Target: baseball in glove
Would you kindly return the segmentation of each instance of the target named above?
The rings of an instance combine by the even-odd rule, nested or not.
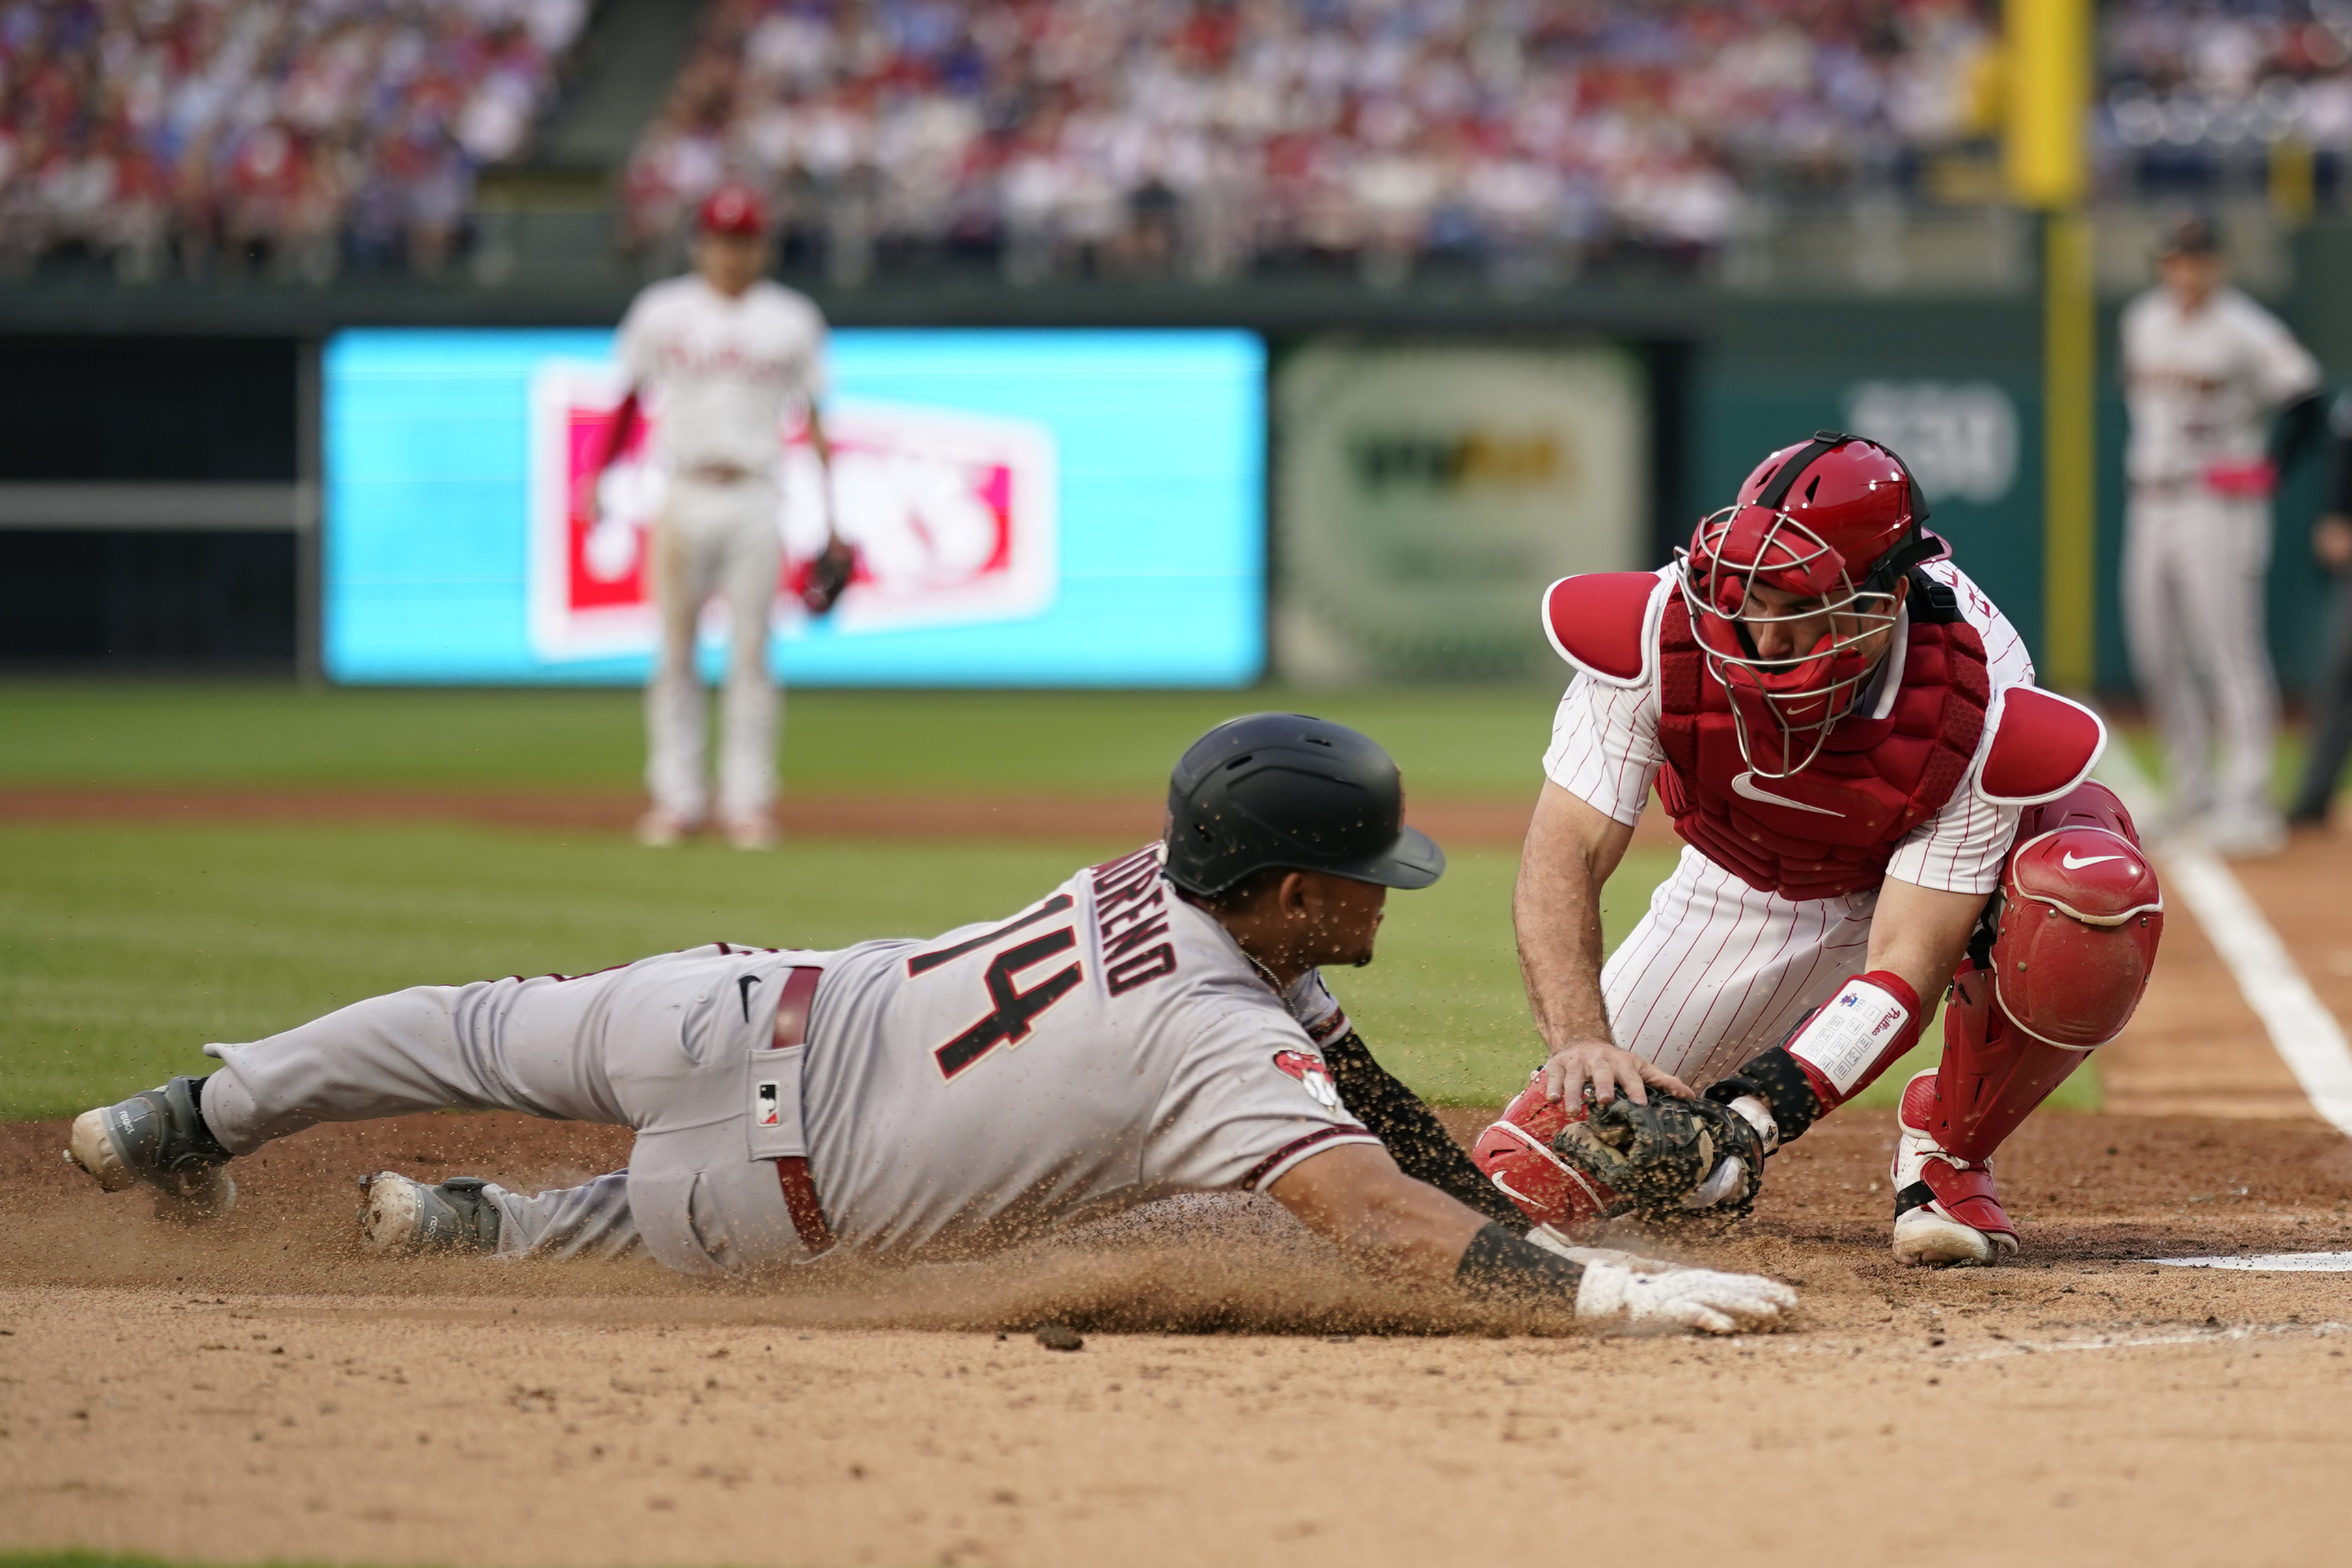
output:
[[[1749,1212],[1762,1179],[1764,1148],[1756,1129],[1741,1115],[1709,1101],[1679,1099],[1654,1092],[1644,1105],[1622,1096],[1590,1109],[1586,1116],[1561,1128],[1551,1145],[1556,1155],[1622,1199],[1643,1221],[1740,1218]]]
[[[824,616],[833,609],[854,579],[858,560],[856,548],[836,536],[830,537],[824,549],[805,565],[800,594],[803,605],[812,615]]]

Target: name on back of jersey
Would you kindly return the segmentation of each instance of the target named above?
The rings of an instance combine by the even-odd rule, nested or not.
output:
[[[1175,971],[1177,960],[1170,932],[1166,904],[1168,883],[1161,875],[1158,846],[1155,842],[1118,860],[1091,868],[1097,924],[1102,949],[1103,977],[1109,994],[1116,997]]]

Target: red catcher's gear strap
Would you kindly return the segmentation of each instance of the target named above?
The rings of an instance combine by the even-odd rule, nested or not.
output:
[[[641,410],[638,392],[633,388],[615,410],[607,425],[602,448],[591,472],[592,477],[602,475],[623,453],[637,426]]]
[[[800,1239],[812,1257],[831,1248],[835,1240],[827,1224],[804,1156],[783,1156],[775,1162],[787,1209]],[[816,967],[795,967],[787,975],[776,1017],[772,1039],[773,1048],[780,1050],[803,1045],[812,1002],[823,970]]]
[[[1824,1113],[1857,1094],[1917,1043],[1925,1021],[1916,991],[1906,979],[1891,971],[1874,970],[1847,982],[1824,1006],[1812,1013],[1793,1031],[1786,1049],[1803,1072]],[[1889,1001],[1901,1009],[1900,1019],[1889,1016]]]

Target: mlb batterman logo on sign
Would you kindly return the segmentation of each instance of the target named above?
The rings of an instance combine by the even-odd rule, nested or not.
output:
[[[843,399],[827,404],[825,422],[833,444],[835,498],[842,534],[859,549],[859,573],[829,620],[836,634],[1022,620],[1046,611],[1058,591],[1057,465],[1052,432],[1032,421]],[[663,502],[663,477],[646,458],[655,409],[604,478],[592,522],[589,476],[622,389],[609,366],[558,360],[542,366],[532,382],[530,594],[531,645],[540,658],[561,660],[651,653],[657,632],[647,570],[649,533]],[[806,628],[796,591],[806,563],[821,550],[825,538],[821,474],[803,429],[789,430],[777,521],[786,546],[773,619],[785,638]],[[716,602],[706,612],[705,635],[719,635],[725,612]]]

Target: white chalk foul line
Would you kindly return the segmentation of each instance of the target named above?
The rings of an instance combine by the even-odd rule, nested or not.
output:
[[[2102,1335],[2097,1338],[2054,1341],[2010,1341],[2000,1345],[1937,1357],[1942,1364],[1958,1364],[2028,1354],[2077,1353],[2307,1337],[2331,1337],[2347,1332],[2347,1324],[2330,1322],[2314,1325],[2263,1324],[2131,1335]]]
[[[2257,1271],[2352,1272],[2352,1251],[2258,1254],[2152,1259],[2144,1261],[2174,1268],[2202,1268]]]
[[[2271,926],[2224,862],[2203,845],[2177,841],[2151,847],[2162,866],[2168,893],[2177,893],[2206,933],[2318,1114],[2352,1136],[2352,1047],[2334,1015],[2317,997]],[[2156,791],[2119,737],[2110,744],[2096,770],[2136,818],[2153,821],[2162,807]]]

